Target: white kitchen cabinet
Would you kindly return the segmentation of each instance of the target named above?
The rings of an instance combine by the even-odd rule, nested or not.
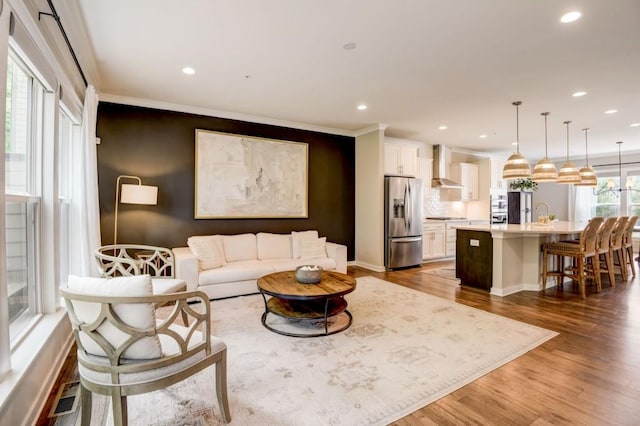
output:
[[[416,176],[418,172],[418,146],[411,144],[394,143],[386,142],[384,145],[384,174]]]
[[[508,188],[508,180],[502,178],[503,169],[505,164],[505,161],[492,158],[490,161],[491,173],[491,180],[490,184],[491,188]]]
[[[445,237],[446,228],[445,223],[423,223],[423,259],[425,260],[445,257],[446,244]]]
[[[418,173],[417,177],[421,178],[423,181],[423,195],[425,200],[431,198],[431,183],[433,175],[433,159],[422,157],[418,157]]]
[[[479,194],[479,188],[478,183],[479,177],[477,164],[467,163],[458,163],[451,166],[451,174],[452,180],[456,181],[464,187],[456,191],[456,195],[460,194],[458,200],[465,201],[474,201],[478,200]]]

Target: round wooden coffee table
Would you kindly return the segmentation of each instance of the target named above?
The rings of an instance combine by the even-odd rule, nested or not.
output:
[[[257,284],[263,298],[265,306],[265,311],[262,315],[262,323],[267,329],[280,334],[297,337],[311,337],[324,336],[340,332],[348,328],[352,322],[352,315],[347,309],[347,302],[343,296],[355,290],[356,280],[348,275],[333,271],[323,271],[321,281],[316,284],[305,284],[297,282],[295,278],[295,271],[284,271],[266,275],[257,280]],[[285,318],[295,320],[322,320],[324,324],[324,333],[296,333],[279,329],[267,324],[267,317],[269,313]],[[346,324],[336,329],[329,330],[329,318],[345,314],[347,318]],[[267,299],[266,295],[273,296]]]

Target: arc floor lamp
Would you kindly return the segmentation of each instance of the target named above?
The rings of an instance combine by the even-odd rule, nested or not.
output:
[[[141,177],[125,175],[121,175],[117,177],[116,186],[115,208],[114,231],[113,245],[117,244],[118,214],[118,207],[120,203],[128,204],[151,205],[157,205],[157,197],[158,187],[156,186],[142,185]],[[137,180],[137,184],[122,184],[122,191],[121,189],[121,179]]]

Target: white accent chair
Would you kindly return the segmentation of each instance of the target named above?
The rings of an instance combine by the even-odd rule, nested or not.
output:
[[[153,295],[149,275],[129,277],[105,278],[69,277],[68,287],[61,289],[67,308],[78,350],[78,367],[81,385],[81,425],[89,425],[91,421],[92,392],[111,397],[115,426],[127,425],[127,396],[145,393],[164,388],[187,378],[215,363],[216,394],[221,417],[226,424],[231,421],[227,395],[226,372],[226,344],[210,334],[210,303],[206,294],[199,292],[185,292],[162,295]],[[174,303],[173,309],[167,319],[155,321],[156,305]],[[184,327],[175,323],[179,313],[190,316],[190,326]],[[197,310],[187,303],[188,299],[200,301]]]
[[[172,250],[167,248],[147,245],[118,244],[102,246],[97,249],[94,254],[102,277],[133,276],[147,274],[152,277],[153,295],[161,295],[186,291],[188,286],[184,280],[175,278],[175,262]],[[184,325],[187,325],[187,317],[183,314]]]

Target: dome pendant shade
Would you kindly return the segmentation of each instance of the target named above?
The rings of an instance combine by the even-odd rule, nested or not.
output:
[[[567,161],[569,162],[564,163],[558,173],[557,183],[564,184],[575,184],[580,183],[581,177],[578,169],[573,162]]]
[[[597,178],[595,172],[590,166],[585,166],[579,170],[580,178],[580,182],[575,184],[576,186],[593,187],[597,187]]]
[[[597,187],[597,178],[594,170],[589,166],[588,153],[588,148],[587,133],[589,128],[582,129],[585,133],[585,156],[586,164],[579,171],[581,179],[580,182],[575,184],[576,186],[593,187]]]
[[[521,101],[516,101],[512,103],[516,108],[516,152],[509,157],[503,168],[503,179],[515,179],[530,178],[531,172],[529,164],[525,157],[520,154],[519,149],[519,105],[521,105]]]
[[[503,171],[503,179],[512,179],[529,178],[531,174],[530,166],[528,162],[520,153],[516,152],[511,155],[507,160],[504,166]]]
[[[540,114],[544,117],[545,127],[545,157],[536,164],[534,168],[532,179],[535,182],[553,182],[557,181],[558,174],[556,167],[554,163],[548,159],[547,148],[547,117],[549,114],[549,112],[544,112]]]
[[[536,164],[533,171],[532,180],[535,182],[555,182],[558,177],[558,173],[555,165],[552,161],[545,157]]]

